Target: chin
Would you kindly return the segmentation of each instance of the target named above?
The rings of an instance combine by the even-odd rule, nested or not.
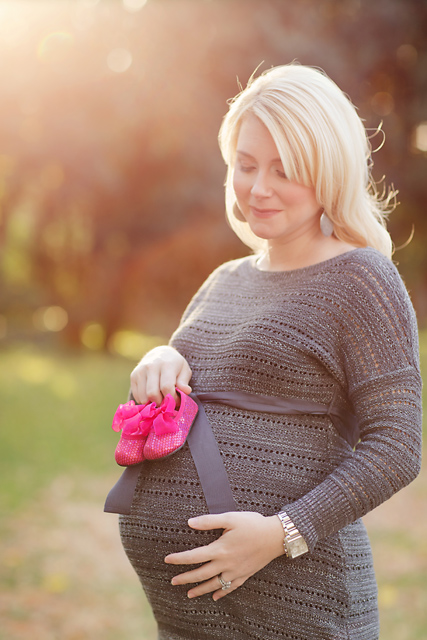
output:
[[[261,225],[254,225],[249,227],[254,235],[255,235],[259,238],[265,240],[272,240],[276,238],[276,234],[275,234],[270,230],[261,227]]]
[[[275,238],[276,234],[270,229],[266,228],[266,225],[258,223],[259,224],[249,224],[249,227],[253,234],[257,236],[257,238],[261,238],[264,240],[269,240]]]
[[[257,238],[268,241],[274,239],[271,235],[271,234],[259,232],[252,229],[251,230],[252,232]]]

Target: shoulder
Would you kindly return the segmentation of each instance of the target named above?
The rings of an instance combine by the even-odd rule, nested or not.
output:
[[[342,262],[334,280],[337,288],[337,294],[340,298],[339,304],[339,316],[341,325],[347,336],[354,334],[360,346],[363,337],[367,343],[380,342],[384,351],[386,342],[394,348],[399,344],[401,348],[417,354],[418,334],[416,315],[406,287],[394,263],[375,249],[367,248],[351,252]]]
[[[250,271],[250,267],[254,259],[253,255],[228,261],[218,266],[208,277],[202,286],[202,289],[218,283],[232,279],[241,278],[244,274],[249,275]]]
[[[223,274],[234,273],[238,273],[242,271],[245,271],[247,267],[253,263],[255,257],[254,255],[250,255],[240,258],[231,260],[224,263],[219,266],[212,272],[210,277]]]
[[[344,267],[348,269],[352,268],[368,274],[370,273],[391,271],[397,273],[397,270],[392,261],[376,249],[369,247],[365,247],[352,250],[337,256],[337,268]]]
[[[334,276],[337,285],[350,294],[352,293],[357,297],[363,295],[377,300],[382,299],[390,301],[398,299],[404,300],[405,304],[410,303],[408,292],[400,274],[392,261],[375,249],[369,247],[355,250],[343,255],[334,266]]]
[[[217,267],[206,279],[192,298],[187,307],[182,318],[182,322],[189,318],[196,308],[204,306],[205,302],[213,297],[221,299],[223,293],[235,288],[241,278],[243,273],[248,273],[253,256],[248,256],[243,258],[232,260],[224,263]]]

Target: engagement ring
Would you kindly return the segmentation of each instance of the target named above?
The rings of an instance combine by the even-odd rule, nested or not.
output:
[[[221,585],[222,590],[228,590],[231,586],[231,581],[225,581],[222,577],[220,573],[218,576],[218,579]]]

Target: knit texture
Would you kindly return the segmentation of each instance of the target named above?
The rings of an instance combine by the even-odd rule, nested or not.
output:
[[[187,587],[173,587],[169,581],[180,569],[164,563],[166,554],[210,543],[219,533],[190,530],[187,518],[208,512],[188,446],[163,461],[143,463],[130,515],[119,518],[123,546],[141,581],[159,625],[159,640],[205,640],[217,638],[233,640],[345,640],[375,640],[379,635],[376,589],[370,546],[361,517],[414,479],[420,468],[421,434],[421,392],[416,319],[406,289],[394,265],[376,250],[361,248],[307,268],[284,272],[264,272],[257,269],[254,256],[224,264],[209,277],[189,305],[171,342],[188,361],[193,372],[191,383],[195,392],[241,390],[256,394],[304,399],[328,404],[334,396],[343,409],[354,411],[359,421],[361,437],[355,450],[337,433],[327,416],[303,415],[276,415],[235,409],[211,402],[204,406],[217,440],[239,510],[271,515],[284,508],[306,540],[311,552],[293,561],[278,557],[241,587],[214,604],[210,596],[187,600]]]

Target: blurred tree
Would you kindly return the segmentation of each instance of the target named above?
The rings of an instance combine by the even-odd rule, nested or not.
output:
[[[416,142],[416,132],[427,117],[427,2],[416,0],[301,0],[297,3],[287,0],[150,0],[138,11],[128,12],[122,2],[104,0],[56,3],[28,2],[0,5],[0,50],[9,63],[0,69],[2,88],[2,118],[0,122],[0,312],[26,327],[38,305],[59,305],[68,311],[69,322],[63,334],[70,343],[78,345],[83,327],[91,321],[103,325],[106,339],[123,326],[168,334],[176,325],[188,299],[211,270],[220,262],[247,252],[224,223],[223,184],[225,171],[215,139],[227,102],[261,62],[263,68],[296,60],[323,68],[352,98],[369,127],[375,130],[382,120],[387,142],[375,156],[375,179],[385,176],[399,189],[401,206],[391,216],[390,227],[397,246],[404,243],[415,226],[415,236],[409,248],[395,253],[422,321],[427,319],[427,257],[423,245],[427,232],[425,219],[427,142]],[[377,135],[372,141],[374,148],[382,137]]]

